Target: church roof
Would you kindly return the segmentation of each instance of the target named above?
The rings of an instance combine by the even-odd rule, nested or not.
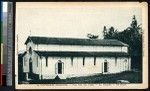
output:
[[[113,39],[90,39],[76,38],[62,38],[48,37],[43,37],[31,36],[29,37],[28,37],[25,43],[26,44],[31,41],[35,44],[51,44],[66,45],[89,45],[104,46],[128,46],[128,45],[120,41]]]
[[[66,52],[62,51],[64,52],[60,51],[52,51],[54,52],[50,51],[34,51],[40,56],[47,56],[45,57],[52,56],[60,56],[71,57],[69,56],[81,57],[85,56],[89,57],[93,56],[94,57],[102,57],[100,56],[108,57],[112,57],[110,56],[114,57],[116,56],[119,57],[127,57],[130,55],[128,53],[122,52]]]

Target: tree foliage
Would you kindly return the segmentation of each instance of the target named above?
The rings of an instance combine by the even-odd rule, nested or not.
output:
[[[87,37],[90,39],[96,39],[100,36],[97,35],[91,34],[87,34]]]
[[[124,43],[128,44],[129,46],[129,53],[132,57],[131,59],[136,61],[141,60],[142,60],[142,34],[141,30],[142,32],[142,27],[139,25],[138,24],[135,16],[133,16],[132,21],[129,27],[124,30],[125,31],[118,32],[118,31],[113,28],[115,27],[111,27],[107,30],[105,26],[104,27],[103,31],[104,39],[116,39],[122,41]],[[134,59],[139,58],[136,60]]]

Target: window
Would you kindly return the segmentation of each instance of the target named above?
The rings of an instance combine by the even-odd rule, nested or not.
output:
[[[27,61],[24,56],[24,66],[28,65],[27,64]]]
[[[125,58],[123,65],[124,63],[124,70],[125,70],[129,69],[127,67],[127,60]]]
[[[104,65],[104,72],[108,72],[108,64],[107,60],[105,60]]]
[[[73,57],[71,57],[71,64],[73,67]]]
[[[38,55],[37,57],[37,68],[38,66]]]
[[[58,74],[63,74],[64,72],[64,64],[65,63],[61,62],[61,60],[57,60],[59,61],[55,64],[55,73]]]
[[[127,61],[125,58],[124,62],[126,63]]]
[[[32,58],[30,56],[29,62],[32,62]]]
[[[32,54],[32,48],[30,46],[29,51],[29,53]]]
[[[85,64],[85,57],[83,57],[83,67]]]
[[[94,57],[94,65],[96,65],[96,57]]]
[[[32,62],[32,58],[30,56],[29,63],[29,69],[30,73],[33,73],[33,67]]]
[[[117,57],[115,57],[115,66],[117,66]]]
[[[48,57],[46,57],[46,67],[48,67]]]
[[[62,63],[58,63],[58,74],[62,74]]]

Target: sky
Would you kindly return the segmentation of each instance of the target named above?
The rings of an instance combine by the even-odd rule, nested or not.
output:
[[[56,37],[83,38],[87,38],[87,34],[90,33],[97,35],[99,35],[99,39],[103,39],[103,28],[105,25],[107,29],[111,27],[112,26],[119,31],[122,31],[128,27],[129,27],[132,20],[133,15],[135,15],[137,19],[138,24],[141,24],[142,20],[142,9],[139,7],[119,7],[121,8],[115,7],[107,7],[109,6],[101,7],[96,7],[92,6],[92,7],[79,6],[79,5],[72,7],[65,6],[63,7],[50,7],[52,8],[47,7],[33,8],[34,4],[31,9],[31,7],[20,7],[18,3],[18,5],[16,11],[16,37],[18,34],[18,49],[21,50],[25,50],[25,48],[26,48],[24,44],[28,36],[37,36]]]

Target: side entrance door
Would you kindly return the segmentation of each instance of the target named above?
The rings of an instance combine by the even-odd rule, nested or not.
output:
[[[32,59],[30,57],[29,62],[29,78],[33,79],[32,78],[33,72],[32,62]]]
[[[58,74],[62,74],[62,63],[58,63]]]
[[[56,64],[55,67],[56,74],[63,74],[64,72],[64,64],[63,61],[62,63],[60,59]]]

